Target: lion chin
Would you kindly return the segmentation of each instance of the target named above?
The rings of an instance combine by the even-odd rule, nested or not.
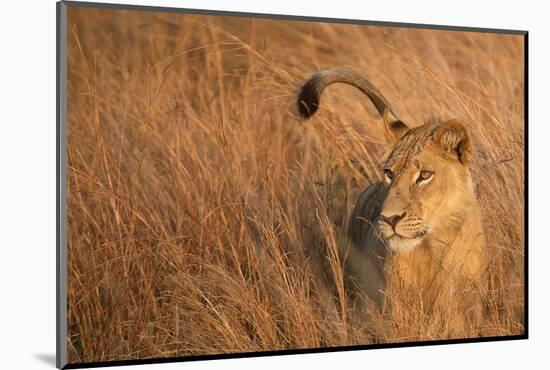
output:
[[[403,254],[407,253],[411,251],[415,248],[423,241],[424,237],[406,238],[395,233],[389,237],[385,237],[386,243],[387,246],[392,253],[396,255],[399,254]]]

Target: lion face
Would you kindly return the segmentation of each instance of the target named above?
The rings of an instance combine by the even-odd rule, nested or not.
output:
[[[390,250],[395,253],[404,253],[418,246],[432,234],[436,234],[443,229],[449,228],[460,221],[463,216],[460,205],[467,194],[471,194],[472,183],[468,167],[470,159],[471,146],[469,134],[464,126],[456,121],[448,121],[441,124],[430,124],[409,130],[396,140],[396,144],[384,163],[384,179],[388,190],[378,222],[378,227]]]

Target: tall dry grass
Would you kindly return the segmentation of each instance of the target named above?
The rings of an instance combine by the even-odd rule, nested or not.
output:
[[[508,335],[523,333],[524,189],[523,44],[520,36],[267,20],[73,8],[69,7],[68,64],[68,346],[70,363],[187,355],[307,348],[484,335]],[[293,104],[299,83],[317,69],[347,65],[371,78],[405,121],[417,126],[430,116],[453,117],[465,120],[475,139],[475,163],[472,170],[484,214],[491,265],[486,318],[481,328],[470,328],[455,314],[435,326],[418,310],[399,309],[383,325],[392,329],[392,336],[373,337],[349,316],[344,273],[336,246],[359,191],[380,176],[379,165],[384,148],[383,130],[366,98],[348,86],[333,86],[324,97],[321,113],[305,124],[298,121]],[[327,293],[334,297],[329,308],[322,302]]]

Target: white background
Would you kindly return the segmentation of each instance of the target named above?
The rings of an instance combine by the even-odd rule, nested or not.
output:
[[[16,368],[33,369],[54,367],[55,347],[55,77],[55,4],[53,0],[19,1],[14,0],[2,2],[0,29],[0,90],[2,94],[0,106],[0,298],[0,369]],[[546,235],[548,218],[548,154],[549,114],[550,22],[545,1],[482,1],[478,0],[432,1],[408,0],[399,1],[291,0],[248,1],[126,0],[121,3],[328,17],[530,30],[530,49],[529,62],[530,74],[529,89],[530,107],[529,164],[530,340],[521,341],[333,353],[139,366],[134,369],[256,369],[303,368],[340,369],[344,367],[371,368],[386,366],[390,368],[457,369],[486,367],[499,369],[548,368],[546,352],[550,351],[549,334],[549,243]]]

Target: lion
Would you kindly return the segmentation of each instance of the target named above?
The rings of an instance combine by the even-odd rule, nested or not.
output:
[[[300,115],[305,119],[310,118],[318,109],[323,91],[332,83],[342,83],[354,86],[364,93],[374,105],[383,121],[390,150],[381,164],[383,180],[371,184],[360,194],[348,223],[347,235],[351,243],[342,253],[345,257],[345,272],[365,296],[379,308],[386,307],[388,291],[401,287],[400,293],[416,291],[426,313],[443,312],[450,299],[463,302],[462,308],[471,320],[479,321],[481,313],[481,294],[484,284],[483,274],[486,267],[485,256],[485,239],[483,231],[481,210],[476,197],[470,169],[472,158],[472,139],[468,128],[459,120],[432,120],[416,127],[411,127],[398,118],[384,97],[369,80],[349,69],[329,69],[317,72],[302,85],[297,102]]]

